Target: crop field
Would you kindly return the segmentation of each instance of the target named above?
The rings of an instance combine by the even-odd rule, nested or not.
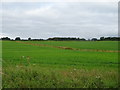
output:
[[[120,51],[118,48],[118,42],[116,41],[2,41],[2,53],[2,84],[3,88],[115,88],[119,87],[118,80],[118,65],[120,64],[118,61],[118,54]]]

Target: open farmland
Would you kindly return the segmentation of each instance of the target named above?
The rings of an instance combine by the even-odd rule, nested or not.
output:
[[[2,54],[3,74],[2,72],[3,78],[3,87],[6,88],[24,88],[28,87],[35,88],[82,88],[87,88],[112,87],[118,87],[118,50],[118,42],[116,41],[94,41],[43,41],[3,41],[2,44]]]

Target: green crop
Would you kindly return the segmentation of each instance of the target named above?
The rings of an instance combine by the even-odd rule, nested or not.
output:
[[[78,41],[21,41],[22,43],[17,42],[13,41],[3,41],[2,44],[2,53],[3,79],[3,88],[55,88],[101,88],[105,87],[106,88],[111,87],[109,88],[115,87],[113,88],[118,87],[118,53],[116,52],[112,52],[82,51],[72,50],[66,49],[56,48],[53,46],[61,46],[80,49],[92,49],[107,50],[118,51],[118,42],[112,41],[98,41],[100,42]],[[25,44],[26,42],[32,44]],[[38,44],[40,44],[44,45],[42,46]],[[37,44],[38,45],[33,45],[33,44]],[[48,46],[44,46],[45,45],[49,45]]]

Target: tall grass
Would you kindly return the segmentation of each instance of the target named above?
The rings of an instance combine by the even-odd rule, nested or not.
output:
[[[3,77],[3,87],[6,88],[40,88],[110,88],[108,87],[113,88],[118,87],[118,73],[113,70],[110,70],[105,72],[102,70],[94,69],[90,70],[84,69],[74,69],[76,68],[67,69],[63,70],[50,68],[46,67],[36,66],[37,65],[20,66],[19,65],[15,67],[10,66],[9,68],[4,68],[3,71],[4,72]]]

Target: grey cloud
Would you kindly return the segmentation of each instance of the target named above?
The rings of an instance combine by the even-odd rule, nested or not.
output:
[[[43,6],[41,8],[37,2],[37,6],[35,6],[35,2],[30,8],[30,6],[32,4],[24,3],[24,4],[28,5],[29,7],[25,8],[20,7],[21,3],[19,6],[19,8],[16,9],[18,6],[14,5],[12,8],[11,4],[9,3],[5,4],[4,3],[3,14],[3,31],[4,35],[8,35],[13,38],[17,36],[24,38],[32,37],[33,38],[47,38],[57,36],[67,36],[82,37],[87,38],[105,36],[117,36],[118,32],[117,27],[117,6],[114,6],[117,4],[107,3],[61,3],[45,4],[45,7],[44,5],[44,4],[45,3],[39,4]],[[7,8],[7,9],[5,8],[6,6]],[[11,7],[11,9],[8,8]]]

